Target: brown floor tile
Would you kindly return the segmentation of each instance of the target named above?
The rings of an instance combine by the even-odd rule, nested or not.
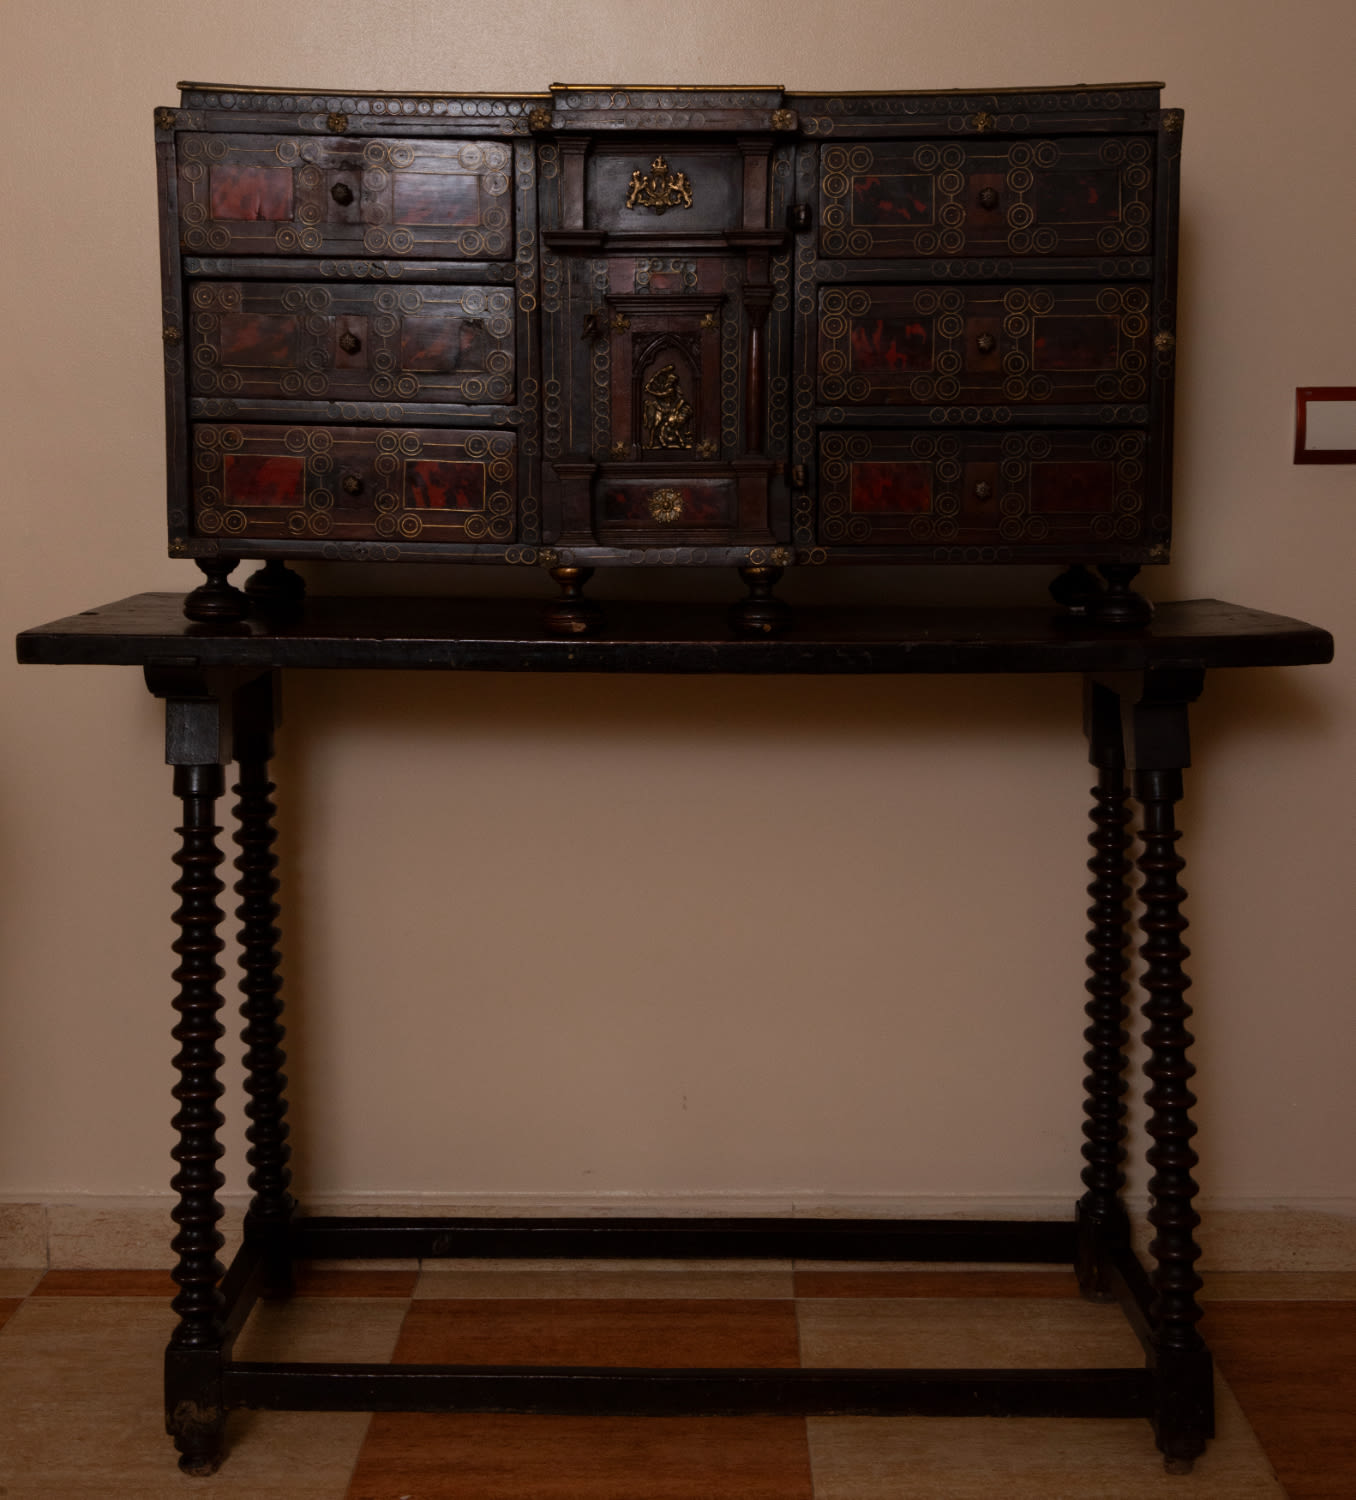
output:
[[[854,1297],[903,1298],[960,1298],[983,1297],[1078,1298],[1079,1290],[1073,1271],[1034,1271],[1000,1272],[961,1271],[873,1272],[796,1271],[794,1279],[796,1296],[810,1298]]]
[[[167,1271],[123,1269],[99,1270],[57,1269],[47,1271],[30,1295],[44,1297],[108,1297],[115,1298],[138,1297],[160,1298],[167,1302],[175,1295],[178,1289]]]
[[[1147,1421],[1138,1420],[986,1418],[813,1418],[808,1421],[815,1500],[1055,1500],[1287,1500],[1258,1443],[1224,1382],[1217,1382],[1217,1437],[1187,1476],[1166,1476]]]
[[[413,1295],[419,1276],[417,1268],[368,1270],[338,1270],[320,1267],[300,1266],[296,1269],[295,1295],[306,1297],[407,1298]]]
[[[802,1363],[808,1367],[1029,1368],[1142,1367],[1143,1353],[1119,1307],[1066,1299],[1027,1300],[1002,1298],[950,1299],[837,1299],[803,1299],[796,1303],[800,1326]]]
[[[811,1500],[812,1492],[804,1421],[788,1418],[670,1419],[380,1414],[374,1417],[348,1493],[348,1500],[587,1500]]]
[[[3,1328],[6,1323],[22,1304],[22,1298],[0,1298],[0,1328]]]
[[[1209,1304],[1201,1326],[1219,1367],[1232,1386],[1292,1500],[1347,1500],[1356,1493],[1356,1302],[1245,1302]]]
[[[418,1363],[656,1366],[751,1366],[794,1367],[799,1363],[796,1318],[792,1301],[685,1300],[432,1300],[412,1301],[393,1359]]]

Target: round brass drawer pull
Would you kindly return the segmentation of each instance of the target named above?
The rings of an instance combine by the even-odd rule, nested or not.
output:
[[[978,500],[983,501],[988,500],[992,495],[992,485],[987,481],[979,481],[975,486],[975,495]]]
[[[679,490],[667,487],[658,489],[651,494],[648,501],[648,510],[654,520],[662,524],[672,524],[681,518],[683,507],[683,496]]]
[[[989,333],[983,333],[978,336],[977,341],[977,347],[980,353],[985,354],[991,353],[996,348],[996,341],[993,335]]]
[[[356,474],[346,474],[342,480],[342,488],[349,495],[356,496],[362,494],[364,487],[363,480]]]
[[[351,187],[342,182],[337,182],[330,188],[330,194],[333,200],[342,206],[349,206],[354,200],[354,195]]]
[[[984,187],[979,192],[977,196],[979,206],[987,210],[992,210],[997,206],[998,198],[996,190],[991,187]]]
[[[340,335],[338,341],[339,347],[346,353],[352,355],[360,351],[362,347],[361,339],[350,331],[346,331]]]

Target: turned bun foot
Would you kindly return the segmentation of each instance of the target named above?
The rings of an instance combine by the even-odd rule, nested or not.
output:
[[[237,566],[239,558],[202,558],[196,560],[197,566],[207,577],[207,581],[186,596],[183,607],[184,616],[196,622],[242,621],[248,613],[249,603],[247,596],[228,582],[229,574]]]
[[[550,576],[561,588],[561,597],[543,607],[543,626],[553,634],[565,636],[580,636],[596,633],[605,623],[604,613],[598,604],[584,596],[583,589],[593,575],[593,569],[573,566],[558,566],[550,570]]]
[[[762,637],[781,633],[789,626],[792,613],[790,607],[772,595],[772,590],[783,575],[784,569],[774,566],[747,566],[739,568],[739,574],[749,591],[748,596],[732,606],[729,612],[729,623],[736,634],[752,637]]]
[[[270,559],[246,580],[245,591],[250,605],[261,613],[278,615],[297,613],[301,608],[306,594],[306,582],[300,575],[294,572],[280,559]]]

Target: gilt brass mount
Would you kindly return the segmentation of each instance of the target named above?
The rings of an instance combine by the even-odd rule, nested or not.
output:
[[[661,154],[652,161],[650,173],[644,175],[638,168],[632,172],[625,205],[627,209],[651,208],[661,215],[670,207],[692,208],[693,204],[691,183],[685,172],[673,172]]]
[[[683,496],[679,490],[666,487],[655,490],[648,499],[648,509],[651,516],[656,522],[663,524],[672,524],[680,519],[683,508]]]

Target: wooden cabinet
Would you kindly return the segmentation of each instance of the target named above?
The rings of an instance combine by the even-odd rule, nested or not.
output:
[[[1124,599],[1134,569],[1169,557],[1179,111],[1159,109],[1158,85],[822,96],[771,88],[638,90],[561,86],[533,95],[325,96],[185,84],[180,107],[156,110],[161,191],[171,552],[198,558],[219,583],[238,558],[447,559],[569,569],[649,563],[770,569],[837,563],[1022,562],[1097,566]]]

